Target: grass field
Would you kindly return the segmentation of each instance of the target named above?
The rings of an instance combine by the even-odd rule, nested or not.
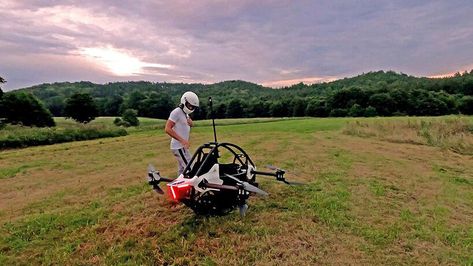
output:
[[[287,120],[297,120],[303,118],[238,118],[236,119],[228,119],[218,120],[215,122],[219,125],[229,125],[248,124],[252,124],[270,122],[280,121]],[[128,128],[132,131],[144,131],[148,130],[164,128],[166,120],[150,118],[138,117],[140,124],[138,127],[132,127]],[[113,126],[113,122],[116,117],[98,117],[88,124],[94,126]],[[58,127],[76,127],[78,123],[73,120],[60,117],[55,117],[54,119]],[[199,120],[194,122],[196,127],[205,126],[212,126],[212,120]]]
[[[139,126],[126,128],[116,126],[113,122],[116,117],[99,117],[86,124],[82,124],[70,119],[66,119],[63,117],[55,117],[56,126],[51,128],[47,127],[42,128],[17,125],[8,125],[0,128],[0,150],[46,145],[61,143],[112,137],[124,136],[130,133],[153,130],[163,130],[166,120],[149,118],[138,118],[141,122]],[[252,124],[288,120],[295,120],[301,118],[268,118],[244,119],[227,119],[218,121],[218,125],[225,125]],[[212,124],[212,120],[202,120],[194,122],[196,127],[208,126]]]
[[[232,142],[243,147],[260,168],[267,164],[277,165],[291,172],[287,179],[308,182],[304,187],[291,187],[260,178],[262,188],[271,194],[265,198],[251,197],[248,215],[242,220],[237,212],[221,217],[196,217],[189,209],[173,204],[150,189],[144,182],[147,163],[154,163],[164,176],[175,176],[176,164],[169,150],[169,141],[158,124],[150,120],[144,129],[134,131],[129,136],[10,150],[0,152],[0,265],[25,264],[62,264],[70,265],[111,264],[146,265],[165,264],[188,265],[255,265],[370,264],[473,265],[473,157],[447,148],[381,139],[376,135],[346,134],[347,122],[371,123],[374,119],[304,119],[273,121],[259,121],[266,123],[243,124],[249,120],[218,122],[226,125],[218,128],[220,142]],[[191,134],[192,150],[214,138],[208,121],[203,121]],[[390,118],[385,121],[401,120],[405,118]]]

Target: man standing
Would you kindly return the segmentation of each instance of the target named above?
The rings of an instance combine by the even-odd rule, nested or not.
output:
[[[193,125],[193,120],[188,116],[199,107],[199,98],[194,92],[188,91],[182,95],[179,106],[172,111],[166,123],[165,132],[171,137],[172,137],[170,145],[171,150],[178,162],[178,176],[181,175],[185,168],[191,157],[189,150],[190,145],[189,140],[190,129]]]

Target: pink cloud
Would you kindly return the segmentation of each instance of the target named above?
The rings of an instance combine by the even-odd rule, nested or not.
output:
[[[325,77],[309,77],[301,78],[289,79],[272,81],[268,81],[262,82],[262,85],[268,87],[279,88],[296,84],[301,83],[301,82],[305,84],[311,84],[327,82],[333,81],[337,79],[337,77],[329,76]]]

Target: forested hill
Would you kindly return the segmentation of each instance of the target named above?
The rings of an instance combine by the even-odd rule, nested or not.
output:
[[[85,82],[43,84],[18,90],[30,92],[44,102],[55,116],[61,116],[64,109],[65,100],[73,94],[78,92],[91,94],[97,103],[100,115],[113,116],[119,115],[124,109],[136,109],[140,116],[166,118],[170,109],[176,106],[182,93],[189,90],[196,92],[203,102],[200,112],[195,114],[197,119],[208,117],[206,108],[207,96],[213,96],[219,117],[310,116],[332,116],[415,115],[439,115],[455,113],[473,114],[473,70],[462,74],[458,73],[454,77],[433,79],[422,77],[416,77],[390,71],[369,72],[355,77],[346,78],[327,83],[308,85],[302,83],[279,89],[274,89],[243,81],[226,81],[209,85],[159,82],[117,82],[105,84],[97,84]]]

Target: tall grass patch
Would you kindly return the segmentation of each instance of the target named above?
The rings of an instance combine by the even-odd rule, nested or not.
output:
[[[465,117],[453,116],[455,117],[429,118],[412,118],[396,120],[391,120],[383,119],[362,121],[358,120],[347,123],[343,131],[345,134],[363,137],[369,137],[397,143],[409,143],[439,147],[451,150],[461,154],[473,155],[473,122]]]
[[[31,146],[45,145],[75,141],[86,140],[101,138],[122,136],[127,135],[127,130],[120,128],[116,128],[97,125],[92,126],[86,125],[80,125],[74,128],[62,128],[58,127],[50,128],[42,128],[18,126],[11,125],[0,131],[0,149],[15,148],[19,148]]]

